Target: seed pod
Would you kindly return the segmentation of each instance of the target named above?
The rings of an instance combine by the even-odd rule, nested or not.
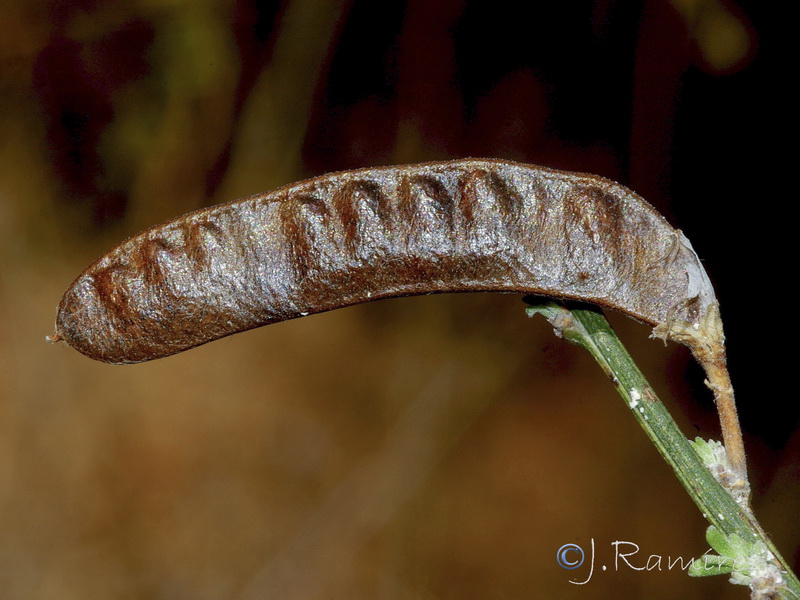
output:
[[[709,280],[689,241],[641,198],[622,186],[597,176],[570,173],[498,160],[468,160],[357,170],[320,176],[267,193],[192,212],[130,238],[91,265],[70,287],[59,305],[54,340],[62,340],[91,358],[112,363],[135,363],[162,357],[241,331],[271,323],[381,298],[444,292],[485,291],[516,292],[580,300],[615,309],[656,327],[656,334],[692,345],[709,331],[721,344],[721,330],[705,325],[716,316],[716,300]]]
[[[725,359],[724,338],[713,288],[689,241],[639,196],[606,178],[496,160],[467,160],[349,171],[322,176],[259,195],[193,212],[132,237],[92,264],[69,288],[59,304],[53,341],[62,340],[91,358],[112,363],[136,363],[167,356],[225,336],[267,324],[381,298],[447,292],[484,291],[513,292],[584,301],[615,309],[655,327],[654,336],[686,343],[704,368],[720,414],[725,445],[740,491],[747,488],[744,450]]]

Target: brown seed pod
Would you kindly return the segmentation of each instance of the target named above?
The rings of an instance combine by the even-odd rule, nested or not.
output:
[[[585,301],[615,309],[654,326],[654,335],[687,344],[703,366],[715,395],[731,464],[746,486],[744,452],[725,359],[724,338],[713,288],[690,242],[639,196],[608,179],[497,160],[465,160],[349,171],[321,176],[265,193],[190,213],[130,238],[91,265],[67,290],[58,308],[54,341],[62,340],[91,358],[111,363],[136,363],[167,356],[235,333],[271,323],[381,298],[447,292],[484,291],[514,292]]]
[[[570,173],[498,160],[468,160],[357,170],[330,174],[280,188],[275,191],[196,211],[131,237],[91,265],[66,291],[58,310],[54,340],[62,340],[91,358],[112,363],[135,363],[162,357],[241,331],[280,321],[381,298],[444,292],[491,291],[530,293],[589,302],[616,309],[656,327],[657,335],[696,346],[698,334],[721,336],[708,322],[716,320],[716,299],[710,282],[689,241],[641,198],[622,186],[598,176]]]

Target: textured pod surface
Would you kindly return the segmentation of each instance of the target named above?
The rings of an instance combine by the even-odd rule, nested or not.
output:
[[[597,176],[564,172],[499,160],[466,160],[357,170],[325,175],[262,194],[196,211],[133,236],[93,263],[67,290],[58,309],[55,335],[91,358],[112,363],[135,363],[166,356],[234,333],[267,324],[380,298],[445,292],[488,291],[531,293],[585,301],[616,309],[656,327],[659,334],[692,345],[695,332],[716,309],[716,298],[706,273],[687,239],[640,197],[619,184]]]

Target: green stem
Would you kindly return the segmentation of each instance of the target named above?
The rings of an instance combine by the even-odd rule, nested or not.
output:
[[[740,505],[733,497],[714,477],[684,435],[626,350],[599,309],[582,305],[571,305],[571,309],[563,305],[536,299],[527,299],[531,304],[529,315],[541,313],[550,321],[559,335],[586,348],[609,377],[637,420],[675,473],[706,519],[717,529],[727,535],[735,534],[747,542],[761,542],[773,555],[773,562],[780,570],[786,585],[778,590],[780,597],[800,598],[800,581],[765,534],[746,504]]]

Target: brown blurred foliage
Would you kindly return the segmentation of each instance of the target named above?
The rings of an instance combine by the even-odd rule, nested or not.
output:
[[[495,156],[603,174],[635,188],[688,234],[718,285],[753,473],[755,510],[786,556],[797,563],[800,540],[800,439],[797,402],[782,403],[791,356],[772,351],[780,331],[755,294],[773,280],[793,237],[778,218],[781,179],[764,176],[776,165],[767,136],[781,127],[786,115],[771,101],[782,58],[771,44],[773,17],[756,3],[703,0],[516,3],[458,0],[345,1],[9,0],[0,11],[0,356],[0,598],[16,599],[515,598],[745,598],[722,577],[699,581],[666,567],[667,556],[695,557],[705,551],[704,521],[589,357],[553,337],[543,320],[525,321],[519,297],[498,295],[459,295],[385,301],[271,326],[150,364],[112,368],[45,342],[61,292],[90,261],[129,234],[188,210],[335,169],[466,156]],[[710,396],[685,351],[647,339],[648,328],[617,318],[615,324],[689,436],[718,437]],[[597,549],[595,573],[583,587],[588,570],[565,571],[554,560],[559,546],[574,542],[588,550],[593,539]],[[638,543],[637,566],[651,554],[664,556],[662,570],[614,569],[612,541]]]

